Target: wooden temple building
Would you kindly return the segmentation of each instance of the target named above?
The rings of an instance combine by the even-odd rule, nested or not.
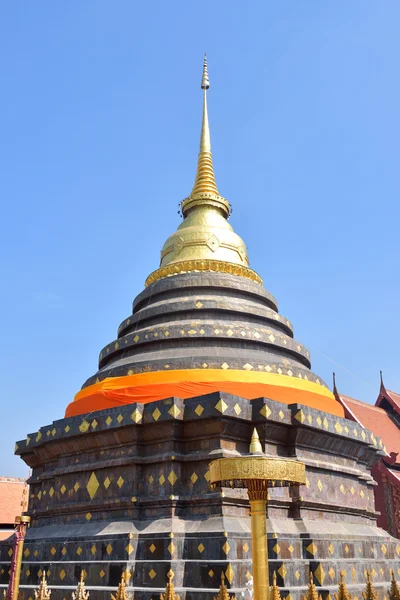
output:
[[[335,396],[344,408],[346,418],[351,419],[370,431],[384,443],[384,454],[374,466],[371,472],[373,477],[377,484],[374,489],[376,511],[380,512],[376,523],[396,538],[400,538],[400,395],[396,393],[386,389],[381,374],[381,383],[378,396],[375,405],[371,405],[340,394],[334,385],[334,392]]]
[[[292,322],[279,313],[277,301],[263,285],[261,277],[250,268],[245,244],[230,224],[231,204],[219,194],[213,169],[207,108],[208,74],[205,61],[202,80],[203,112],[197,172],[192,192],[181,204],[183,221],[162,247],[160,264],[133,301],[132,311],[120,324],[116,338],[100,351],[98,370],[88,378],[64,413],[17,443],[16,452],[32,470],[28,515],[32,518],[24,546],[20,599],[30,600],[41,575],[46,572],[52,600],[64,600],[74,590],[84,568],[90,599],[107,600],[126,573],[126,592],[137,600],[158,599],[172,571],[175,590],[182,600],[211,600],[218,592],[223,572],[229,594],[239,597],[252,573],[249,501],[245,490],[232,487],[211,489],[209,465],[214,459],[247,454],[253,429],[257,429],[266,456],[295,458],[306,464],[306,484],[300,487],[275,487],[270,490],[267,525],[270,575],[281,589],[282,599],[299,600],[309,587],[310,573],[323,600],[332,598],[344,570],[353,600],[360,600],[368,570],[382,600],[390,585],[392,568],[400,576],[400,542],[377,524],[374,470],[383,464],[388,473],[396,472],[382,440],[366,422],[353,416],[344,397],[338,398],[312,369],[309,350],[294,339]],[[0,544],[0,586],[7,587],[12,541]],[[398,412],[391,394],[382,392],[377,410],[397,419]]]

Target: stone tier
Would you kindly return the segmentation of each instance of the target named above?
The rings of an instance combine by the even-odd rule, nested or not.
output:
[[[260,284],[230,274],[194,272],[166,277],[149,286],[134,301],[132,315],[122,322],[118,331],[118,338],[103,348],[99,358],[99,371],[85,382],[84,387],[108,377],[122,376],[152,371],[191,369],[225,369],[254,370],[282,374],[304,379],[326,385],[310,371],[310,355],[307,349],[293,339],[293,328],[290,322],[278,313],[276,301]]]
[[[307,483],[301,487],[271,489],[268,514],[270,568],[278,572],[278,582],[286,594],[297,600],[306,589],[309,569],[313,571],[324,598],[335,589],[341,568],[346,570],[350,589],[361,600],[365,570],[370,569],[383,598],[390,583],[390,567],[400,574],[400,543],[376,526],[371,468],[382,453],[382,442],[356,423],[297,404],[287,405],[263,398],[251,401],[221,392],[186,400],[170,398],[145,405],[134,404],[52,422],[18,443],[16,451],[33,470],[30,482],[30,515],[32,519],[25,546],[21,598],[28,600],[41,570],[47,570],[54,600],[65,599],[74,586],[82,568],[87,571],[87,587],[99,600],[108,598],[109,591],[117,585],[122,571],[129,570],[130,589],[136,599],[156,598],[165,585],[169,568],[175,572],[175,583],[182,600],[205,598],[209,600],[216,594],[222,568],[233,592],[243,590],[251,569],[251,538],[248,500],[245,490],[209,490],[209,462],[218,457],[247,453],[252,430],[256,426],[267,455],[296,457],[306,463]],[[0,547],[0,585],[7,584],[11,546],[5,542]]]

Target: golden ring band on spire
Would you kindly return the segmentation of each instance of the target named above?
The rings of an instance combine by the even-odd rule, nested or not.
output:
[[[192,207],[197,206],[212,206],[221,209],[223,212],[225,217],[229,217],[231,213],[231,206],[228,200],[218,194],[211,191],[201,191],[197,190],[195,196],[193,191],[191,195],[183,200],[181,206],[184,217]]]
[[[242,265],[223,261],[207,260],[202,259],[198,260],[193,260],[171,263],[152,272],[146,280],[145,285],[146,287],[163,278],[183,273],[199,271],[203,272],[207,271],[224,273],[244,277],[262,285],[262,279],[256,272],[249,268]]]

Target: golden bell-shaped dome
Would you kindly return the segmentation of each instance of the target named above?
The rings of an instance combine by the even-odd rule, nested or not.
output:
[[[183,272],[198,271],[213,271],[226,272],[246,277],[261,283],[260,277],[248,267],[248,258],[245,243],[234,231],[228,220],[231,210],[229,202],[219,194],[215,178],[212,159],[207,103],[207,91],[210,86],[209,82],[206,57],[204,57],[203,75],[201,86],[204,92],[202,125],[200,140],[200,149],[194,186],[190,196],[182,202],[182,212],[184,219],[177,231],[168,238],[161,251],[160,268],[149,276],[145,284],[148,285],[161,278]]]

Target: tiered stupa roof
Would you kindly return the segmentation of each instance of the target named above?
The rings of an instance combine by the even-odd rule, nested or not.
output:
[[[293,339],[293,327],[287,318],[279,314],[276,299],[263,287],[261,277],[250,268],[245,244],[228,221],[231,210],[229,202],[219,194],[213,169],[207,103],[207,91],[210,85],[205,57],[201,86],[203,93],[203,115],[196,177],[192,192],[182,203],[183,222],[164,244],[159,268],[147,277],[146,288],[134,300],[132,314],[123,321],[118,330],[118,338],[101,350],[98,371],[88,379],[67,410],[66,417],[132,402],[149,402],[172,396],[186,398],[218,391],[234,394],[250,399],[263,396],[285,403],[302,403],[342,417],[343,409],[321,379],[311,372],[310,354],[306,348]]]

